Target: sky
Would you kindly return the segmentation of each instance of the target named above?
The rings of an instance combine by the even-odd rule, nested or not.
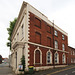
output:
[[[62,29],[68,33],[68,45],[74,48],[75,48],[75,0],[0,0],[0,56],[1,54],[3,58],[4,56],[4,58],[9,56],[10,52],[9,48],[6,46],[6,44],[8,41],[8,35],[9,37],[7,30],[7,29],[9,26],[10,21],[13,21],[15,17],[18,17],[19,12],[23,2],[24,1],[28,2],[30,4],[37,9],[42,13],[47,16],[50,21],[53,21],[54,19],[54,23]]]

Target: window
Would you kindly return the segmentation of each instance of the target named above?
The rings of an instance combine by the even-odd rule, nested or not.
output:
[[[51,33],[51,28],[48,24],[47,27],[47,32]]]
[[[63,35],[62,34],[62,39],[65,40],[65,36]]]
[[[22,39],[24,36],[24,28],[23,24],[21,28],[22,32]]]
[[[74,52],[73,50],[73,54],[74,56]]]
[[[35,34],[35,39],[36,43],[41,44],[41,34],[37,32]]]
[[[75,60],[74,58],[74,62],[75,64]]]
[[[40,52],[41,51],[37,50],[35,52],[35,63],[40,63]]]
[[[64,52],[65,48],[65,45],[63,43],[62,45],[62,49]]]
[[[55,39],[55,49],[58,49],[58,43]]]
[[[38,46],[34,51],[34,64],[37,65],[42,64],[42,52],[39,48]]]
[[[73,63],[73,59],[71,57],[71,63]]]
[[[51,47],[51,38],[47,37],[47,46]]]
[[[47,64],[53,63],[52,62],[52,55],[50,51],[48,51],[47,54]]]
[[[72,52],[71,50],[71,54],[72,56]]]
[[[39,27],[40,29],[41,27],[41,20],[35,17],[35,26]]]
[[[62,63],[65,63],[65,54],[63,54],[62,57]]]
[[[57,36],[58,36],[58,33],[55,29],[54,31],[54,35]]]
[[[55,64],[59,63],[59,56],[57,52],[55,54]]]

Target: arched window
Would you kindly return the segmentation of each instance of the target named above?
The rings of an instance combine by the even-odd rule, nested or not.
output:
[[[41,51],[37,50],[35,52],[35,63],[40,63],[40,52]]]
[[[47,64],[51,64],[52,62],[52,54],[49,50],[47,53]]]
[[[34,51],[34,65],[37,64],[42,64],[42,52],[39,48],[38,46]]]
[[[65,53],[64,55],[63,53],[62,58],[62,63],[66,63]]]
[[[59,63],[59,55],[56,51],[55,56],[55,64]]]

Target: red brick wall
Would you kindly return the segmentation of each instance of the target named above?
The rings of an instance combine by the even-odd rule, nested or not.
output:
[[[50,29],[46,26],[49,25],[49,24],[48,24],[44,21],[35,15],[30,12],[30,16],[29,14],[30,18],[30,25],[29,23],[30,27],[28,28],[30,28],[29,32],[31,33],[29,33],[30,37],[29,36],[30,40],[28,41],[35,43],[36,43],[36,39],[35,36],[36,34],[35,33],[37,32],[41,34],[41,45],[48,46],[48,44],[47,37],[51,38],[51,46],[53,49],[53,27],[50,25]],[[56,36],[58,37],[54,36],[54,40],[57,40],[58,42],[58,49],[62,50],[62,43],[66,44],[65,45],[65,49],[67,52],[68,46],[67,36],[65,34],[65,40],[62,40],[62,33],[61,32],[57,30],[58,32],[58,36]],[[29,44],[30,48],[29,47],[30,53],[29,52],[30,56],[29,59],[30,57],[30,62],[29,60],[30,64],[30,65],[34,65],[34,51],[37,47],[38,46],[34,46]],[[42,60],[43,64],[41,64],[45,66],[46,64],[46,53],[49,49],[44,48],[40,47],[40,49],[42,52],[42,58],[43,56]],[[59,52],[59,56],[60,58],[59,59],[61,65],[62,63],[62,54],[63,53]],[[35,20],[36,17],[39,21]],[[51,30],[50,31],[50,32],[47,31]],[[38,39],[37,41],[39,41]],[[36,21],[37,21],[37,22],[36,23]],[[39,24],[41,25],[38,25]],[[48,29],[47,30],[47,28],[48,28]]]
[[[73,56],[73,50],[75,52],[75,49],[69,46],[68,47],[68,53],[69,51],[68,58],[68,64],[71,64],[75,63],[74,61],[75,59],[75,54]],[[71,63],[71,60],[72,58],[73,62]],[[71,53],[72,51],[72,55]]]

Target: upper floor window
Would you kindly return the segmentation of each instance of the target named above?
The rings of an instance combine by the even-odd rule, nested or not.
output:
[[[58,33],[55,29],[54,31],[54,35],[57,36],[58,36]]]
[[[75,54],[74,50],[73,52],[73,56]]]
[[[51,38],[47,37],[47,46],[51,47]]]
[[[35,26],[39,27],[40,29],[41,27],[41,20],[35,17]]]
[[[41,34],[37,32],[35,34],[35,39],[36,43],[41,44]]]
[[[52,62],[52,54],[49,50],[47,53],[47,64],[53,63]]]
[[[62,49],[64,52],[65,48],[65,45],[63,43],[62,45]]]
[[[72,56],[72,52],[71,50],[71,54]]]
[[[47,32],[51,33],[51,28],[48,24],[47,27]]]
[[[22,39],[24,36],[24,25],[22,25],[21,29],[22,35]]]
[[[55,40],[55,48],[58,49],[58,41]]]
[[[62,34],[62,39],[65,40],[65,36],[63,35]]]

